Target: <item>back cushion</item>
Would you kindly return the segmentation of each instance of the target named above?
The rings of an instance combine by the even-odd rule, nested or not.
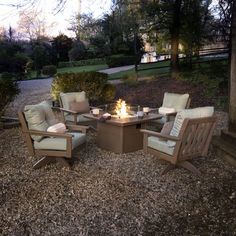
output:
[[[86,98],[86,93],[83,91],[81,92],[76,93],[75,98],[76,102],[83,102]]]
[[[29,130],[44,131],[46,131],[48,127],[48,123],[46,121],[46,115],[44,110],[43,107],[42,107],[38,105],[27,105],[26,107],[25,105],[24,112],[25,116],[28,126]],[[39,136],[31,135],[32,139],[36,141],[40,141],[43,137],[44,136]]]
[[[67,109],[68,111],[70,108],[70,103],[73,102],[80,102],[86,99],[86,95],[84,91],[80,92],[76,92],[64,93],[60,93],[60,95],[62,102],[63,108]]]
[[[174,108],[177,112],[186,108],[187,103],[189,98],[189,94],[185,94],[167,93],[167,91],[164,95],[162,107],[170,108]]]
[[[77,112],[84,113],[89,112],[90,109],[88,100],[86,99],[80,102],[71,102],[70,105],[70,110]]]
[[[62,103],[63,108],[67,109],[68,110],[69,110],[69,106],[70,102],[74,102],[75,100],[75,93],[60,93],[60,96]]]
[[[46,121],[48,124],[50,126],[55,124],[58,123],[57,119],[55,117],[50,104],[46,101],[44,101],[38,104],[38,105],[42,107],[44,111],[46,116],[45,115]]]
[[[214,111],[214,107],[199,107],[201,108],[190,109],[186,109],[181,111],[177,113],[174,123],[173,127],[171,130],[170,135],[172,136],[176,136],[176,138],[179,134],[183,123],[185,118],[189,118],[192,119],[197,118],[210,117],[213,115]],[[168,146],[172,147],[176,144],[175,143],[174,141],[168,141]]]

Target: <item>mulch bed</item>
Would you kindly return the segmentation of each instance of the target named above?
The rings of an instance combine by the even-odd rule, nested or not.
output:
[[[35,236],[40,235],[167,235],[236,235],[236,169],[216,156],[214,150],[210,150],[208,157],[201,157],[193,160],[193,164],[203,173],[198,177],[183,169],[177,169],[162,176],[161,173],[167,164],[150,155],[146,155],[142,150],[122,155],[99,149],[96,145],[96,134],[91,132],[88,136],[88,144],[86,149],[76,150],[74,164],[71,169],[64,168],[59,164],[52,164],[38,170],[33,170],[32,166],[37,159],[29,155],[18,128],[0,130],[0,235],[22,236],[27,235]],[[125,98],[128,102],[155,107],[160,105],[165,91],[182,93],[187,92],[191,94],[192,106],[214,105],[214,99],[206,100],[204,96],[204,88],[200,86],[194,87],[183,82],[160,78],[159,80],[141,83],[136,86],[130,88],[125,85],[118,85],[117,97]],[[219,118],[217,129],[227,126],[227,114],[222,112],[215,113]],[[26,94],[24,102],[31,99]],[[38,97],[40,102],[42,97]]]
[[[208,106],[212,106],[210,105],[216,106],[217,100],[219,95],[224,95],[228,92],[221,88],[215,96],[210,98],[206,96],[207,90],[206,86],[202,85],[194,85],[185,81],[177,80],[165,77],[161,77],[154,80],[143,81],[134,86],[129,86],[125,84],[120,84],[116,86],[117,90],[116,94],[116,98],[123,98],[129,103],[133,104],[137,104],[145,106],[155,107],[159,107],[162,105],[163,97],[165,92],[171,92],[183,94],[184,93],[189,93],[191,100],[191,107]]]

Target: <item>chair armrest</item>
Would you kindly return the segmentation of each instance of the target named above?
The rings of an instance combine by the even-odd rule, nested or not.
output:
[[[81,131],[81,132],[86,134],[88,129],[91,128],[89,126],[75,125],[66,125],[67,128],[71,131]]]
[[[72,138],[72,135],[71,134],[67,134],[52,132],[42,131],[31,130],[27,131],[22,131],[25,133],[29,133],[31,135],[42,136],[57,137],[68,138]]]
[[[80,112],[78,112],[71,110],[63,108],[60,107],[59,109],[63,112],[67,112],[73,114],[83,114]]]
[[[168,135],[162,134],[158,132],[153,131],[144,129],[139,130],[144,133],[149,135],[158,137],[169,140],[176,141],[180,141],[180,138],[179,138],[175,136]]]
[[[158,109],[160,108],[149,108],[149,112],[158,112]]]
[[[176,116],[177,112],[173,112],[171,113],[167,113],[166,116]]]

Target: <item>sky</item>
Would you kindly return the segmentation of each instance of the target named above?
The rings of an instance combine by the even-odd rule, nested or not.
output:
[[[70,20],[78,11],[78,0],[67,0],[64,10],[55,15],[55,8],[57,0],[33,0],[35,3],[36,8],[39,10],[41,9],[43,13],[49,24],[53,23],[54,27],[50,29],[50,36],[55,36],[60,33],[64,33],[71,37],[74,36],[72,32],[67,30],[70,24]],[[14,7],[6,6],[10,4],[23,3],[29,0],[0,0],[0,26],[8,29],[10,25],[12,28],[17,29],[18,22],[19,18],[19,11],[21,10]],[[104,13],[108,13],[110,9],[111,5],[111,0],[81,0],[81,13],[93,13],[94,17],[98,18]],[[216,4],[217,0],[213,0],[213,4]]]
[[[42,10],[43,14],[49,23],[54,23],[54,27],[51,30],[50,35],[55,37],[59,33],[65,33],[69,36],[73,36],[72,32],[69,32],[67,29],[70,23],[69,22],[73,15],[75,15],[79,8],[78,0],[67,0],[64,10],[55,15],[55,12],[56,0],[33,0],[36,2],[35,6],[38,10]],[[19,12],[21,10],[14,7],[7,6],[7,4],[11,4],[22,3],[27,0],[0,0],[0,27],[9,28],[10,25],[15,29],[17,28],[19,17]],[[81,0],[81,13],[93,13],[94,17],[99,18],[104,13],[109,12],[111,5],[111,0]]]

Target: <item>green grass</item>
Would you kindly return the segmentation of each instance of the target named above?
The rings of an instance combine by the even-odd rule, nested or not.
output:
[[[100,64],[102,65],[90,65],[86,66],[72,67],[57,68],[57,73],[64,73],[68,72],[66,73],[72,72],[76,73],[81,72],[96,71],[106,69],[109,67],[105,64]],[[31,71],[30,76],[28,79],[28,80],[32,79],[36,79],[36,71]],[[44,78],[48,78],[48,76],[41,75],[40,79]]]
[[[155,68],[158,67],[169,66],[170,62],[169,61],[165,61],[163,62],[148,64],[143,64],[139,66],[139,69],[146,69],[138,71],[138,77],[159,76],[168,75],[169,75],[169,71],[170,69],[169,67],[161,68]],[[135,70],[134,68],[132,69],[112,74],[110,74],[108,78],[111,80],[120,79],[124,78],[126,76],[133,75],[135,74]]]

